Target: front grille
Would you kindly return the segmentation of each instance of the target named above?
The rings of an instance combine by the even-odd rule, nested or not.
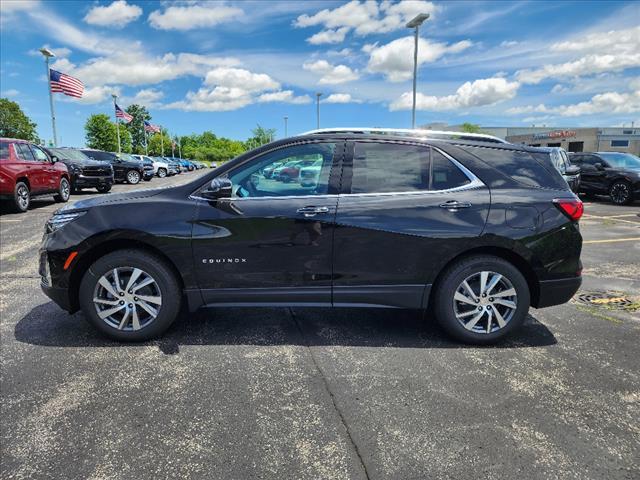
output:
[[[103,176],[110,176],[111,174],[111,169],[110,169],[106,167],[84,167],[82,170],[82,174],[85,176],[96,176],[94,177]]]

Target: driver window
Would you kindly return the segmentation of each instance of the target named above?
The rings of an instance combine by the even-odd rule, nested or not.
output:
[[[328,185],[335,147],[335,143],[314,143],[287,147],[265,154],[231,172],[229,178],[233,185],[233,197],[256,197],[322,195],[328,193]]]
[[[31,146],[35,158],[36,158],[37,161],[44,162],[48,162],[49,158],[45,152],[38,147],[34,146]]]

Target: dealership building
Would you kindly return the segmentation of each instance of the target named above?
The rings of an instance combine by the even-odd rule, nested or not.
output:
[[[579,128],[575,127],[561,128],[537,127],[481,127],[481,132],[493,135],[502,138],[511,143],[545,147],[561,147],[570,152],[585,152],[606,151],[625,152],[640,155],[640,127],[627,127]],[[434,123],[420,127],[427,129],[461,131],[461,125],[450,126],[445,124]]]

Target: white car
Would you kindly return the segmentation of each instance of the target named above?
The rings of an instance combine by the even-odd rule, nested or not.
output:
[[[170,170],[168,163],[159,160],[155,157],[150,157],[143,155],[132,155],[141,161],[145,159],[152,161],[154,170],[154,175],[158,176],[158,177],[162,178],[166,177]]]
[[[304,167],[300,169],[299,177],[300,185],[303,187],[313,187],[317,185],[320,174],[322,168],[323,160],[320,159],[315,161],[312,165]]]

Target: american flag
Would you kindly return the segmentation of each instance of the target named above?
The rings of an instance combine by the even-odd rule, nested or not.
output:
[[[151,124],[147,121],[144,121],[144,127],[145,131],[155,133],[161,132],[160,127],[159,127],[155,125]]]
[[[124,120],[127,124],[133,120],[133,116],[129,114],[125,111],[120,108],[116,103],[115,106],[115,112],[116,118],[120,118]]]
[[[82,97],[84,89],[83,83],[79,80],[73,77],[51,69],[49,69],[51,93],[62,93],[66,95],[78,98]]]

